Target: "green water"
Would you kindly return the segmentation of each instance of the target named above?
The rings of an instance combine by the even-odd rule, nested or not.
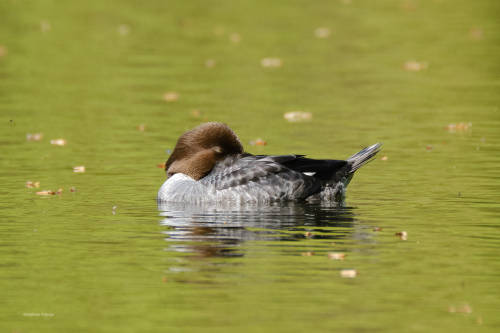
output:
[[[498,1],[421,0],[393,1],[24,1],[4,0],[0,1],[0,207],[0,328],[2,332],[176,332],[498,332],[500,328],[500,166],[500,22]],[[263,154],[305,153],[314,158],[345,158],[367,145],[383,141],[384,147],[377,160],[360,170],[349,185],[345,209],[307,205],[288,205],[225,211],[192,211],[181,209],[158,213],[155,196],[166,175],[157,165],[165,161],[179,134],[200,123],[214,120],[226,122],[237,132],[249,152]],[[311,121],[289,124],[282,115],[290,111],[312,112]],[[281,58],[281,67],[262,67],[262,58]],[[314,31],[321,26],[330,29],[328,38],[317,38]],[[341,278],[341,269],[356,269],[356,278]],[[60,195],[39,196],[36,191],[64,189]],[[346,253],[344,261],[329,260],[328,252]],[[26,133],[44,133],[41,141],[27,141]],[[167,102],[163,97],[166,92],[177,92],[178,100]],[[66,146],[50,145],[50,139],[65,138]],[[259,137],[268,142],[264,147],[248,145]],[[40,188],[25,188],[26,181],[40,181]],[[446,128],[451,123],[466,123],[454,132]],[[86,173],[73,173],[73,166],[86,166]],[[407,241],[394,235],[406,230]]]

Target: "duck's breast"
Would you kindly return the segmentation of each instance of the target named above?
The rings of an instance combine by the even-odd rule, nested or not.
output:
[[[163,184],[160,188],[158,192],[157,200],[162,201],[179,202],[183,202],[187,200],[192,200],[198,198],[202,198],[206,194],[207,190],[204,186],[197,181],[190,177],[184,174],[180,173],[176,173],[168,178]]]

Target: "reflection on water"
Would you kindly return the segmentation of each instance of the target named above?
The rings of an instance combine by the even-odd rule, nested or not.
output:
[[[165,232],[168,236],[167,240],[176,243],[170,247],[175,251],[188,252],[195,252],[202,256],[240,256],[245,255],[237,248],[242,242],[253,240],[294,241],[306,238],[325,239],[336,239],[343,238],[353,233],[352,226],[355,219],[354,208],[348,207],[338,207],[334,205],[299,203],[289,202],[291,203],[278,203],[270,205],[250,205],[228,206],[221,204],[199,205],[172,203],[163,203],[159,204],[160,215],[164,217],[161,224],[172,228]],[[326,229],[325,227],[345,228],[345,232],[341,233]]]

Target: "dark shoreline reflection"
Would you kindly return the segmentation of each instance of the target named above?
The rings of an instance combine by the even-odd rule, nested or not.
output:
[[[159,224],[172,228],[164,232],[168,236],[167,241],[175,242],[169,248],[175,251],[196,253],[203,257],[225,257],[242,256],[243,252],[239,246],[244,242],[258,240],[287,241],[297,241],[305,238],[304,232],[309,231],[313,233],[313,238],[330,239],[337,239],[344,238],[352,232],[352,227],[355,220],[354,208],[320,204],[300,203],[278,203],[270,205],[238,205],[212,204],[198,205],[179,203],[159,203],[158,208],[163,218]],[[333,232],[330,227],[345,228],[345,233]]]

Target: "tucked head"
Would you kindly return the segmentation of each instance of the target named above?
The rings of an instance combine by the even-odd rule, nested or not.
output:
[[[197,180],[205,176],[214,166],[216,162],[229,155],[238,154],[243,153],[243,148],[236,134],[225,124],[216,122],[210,122],[201,125],[185,133],[179,138],[173,151],[166,163],[165,168],[168,176],[178,173],[183,173]]]

